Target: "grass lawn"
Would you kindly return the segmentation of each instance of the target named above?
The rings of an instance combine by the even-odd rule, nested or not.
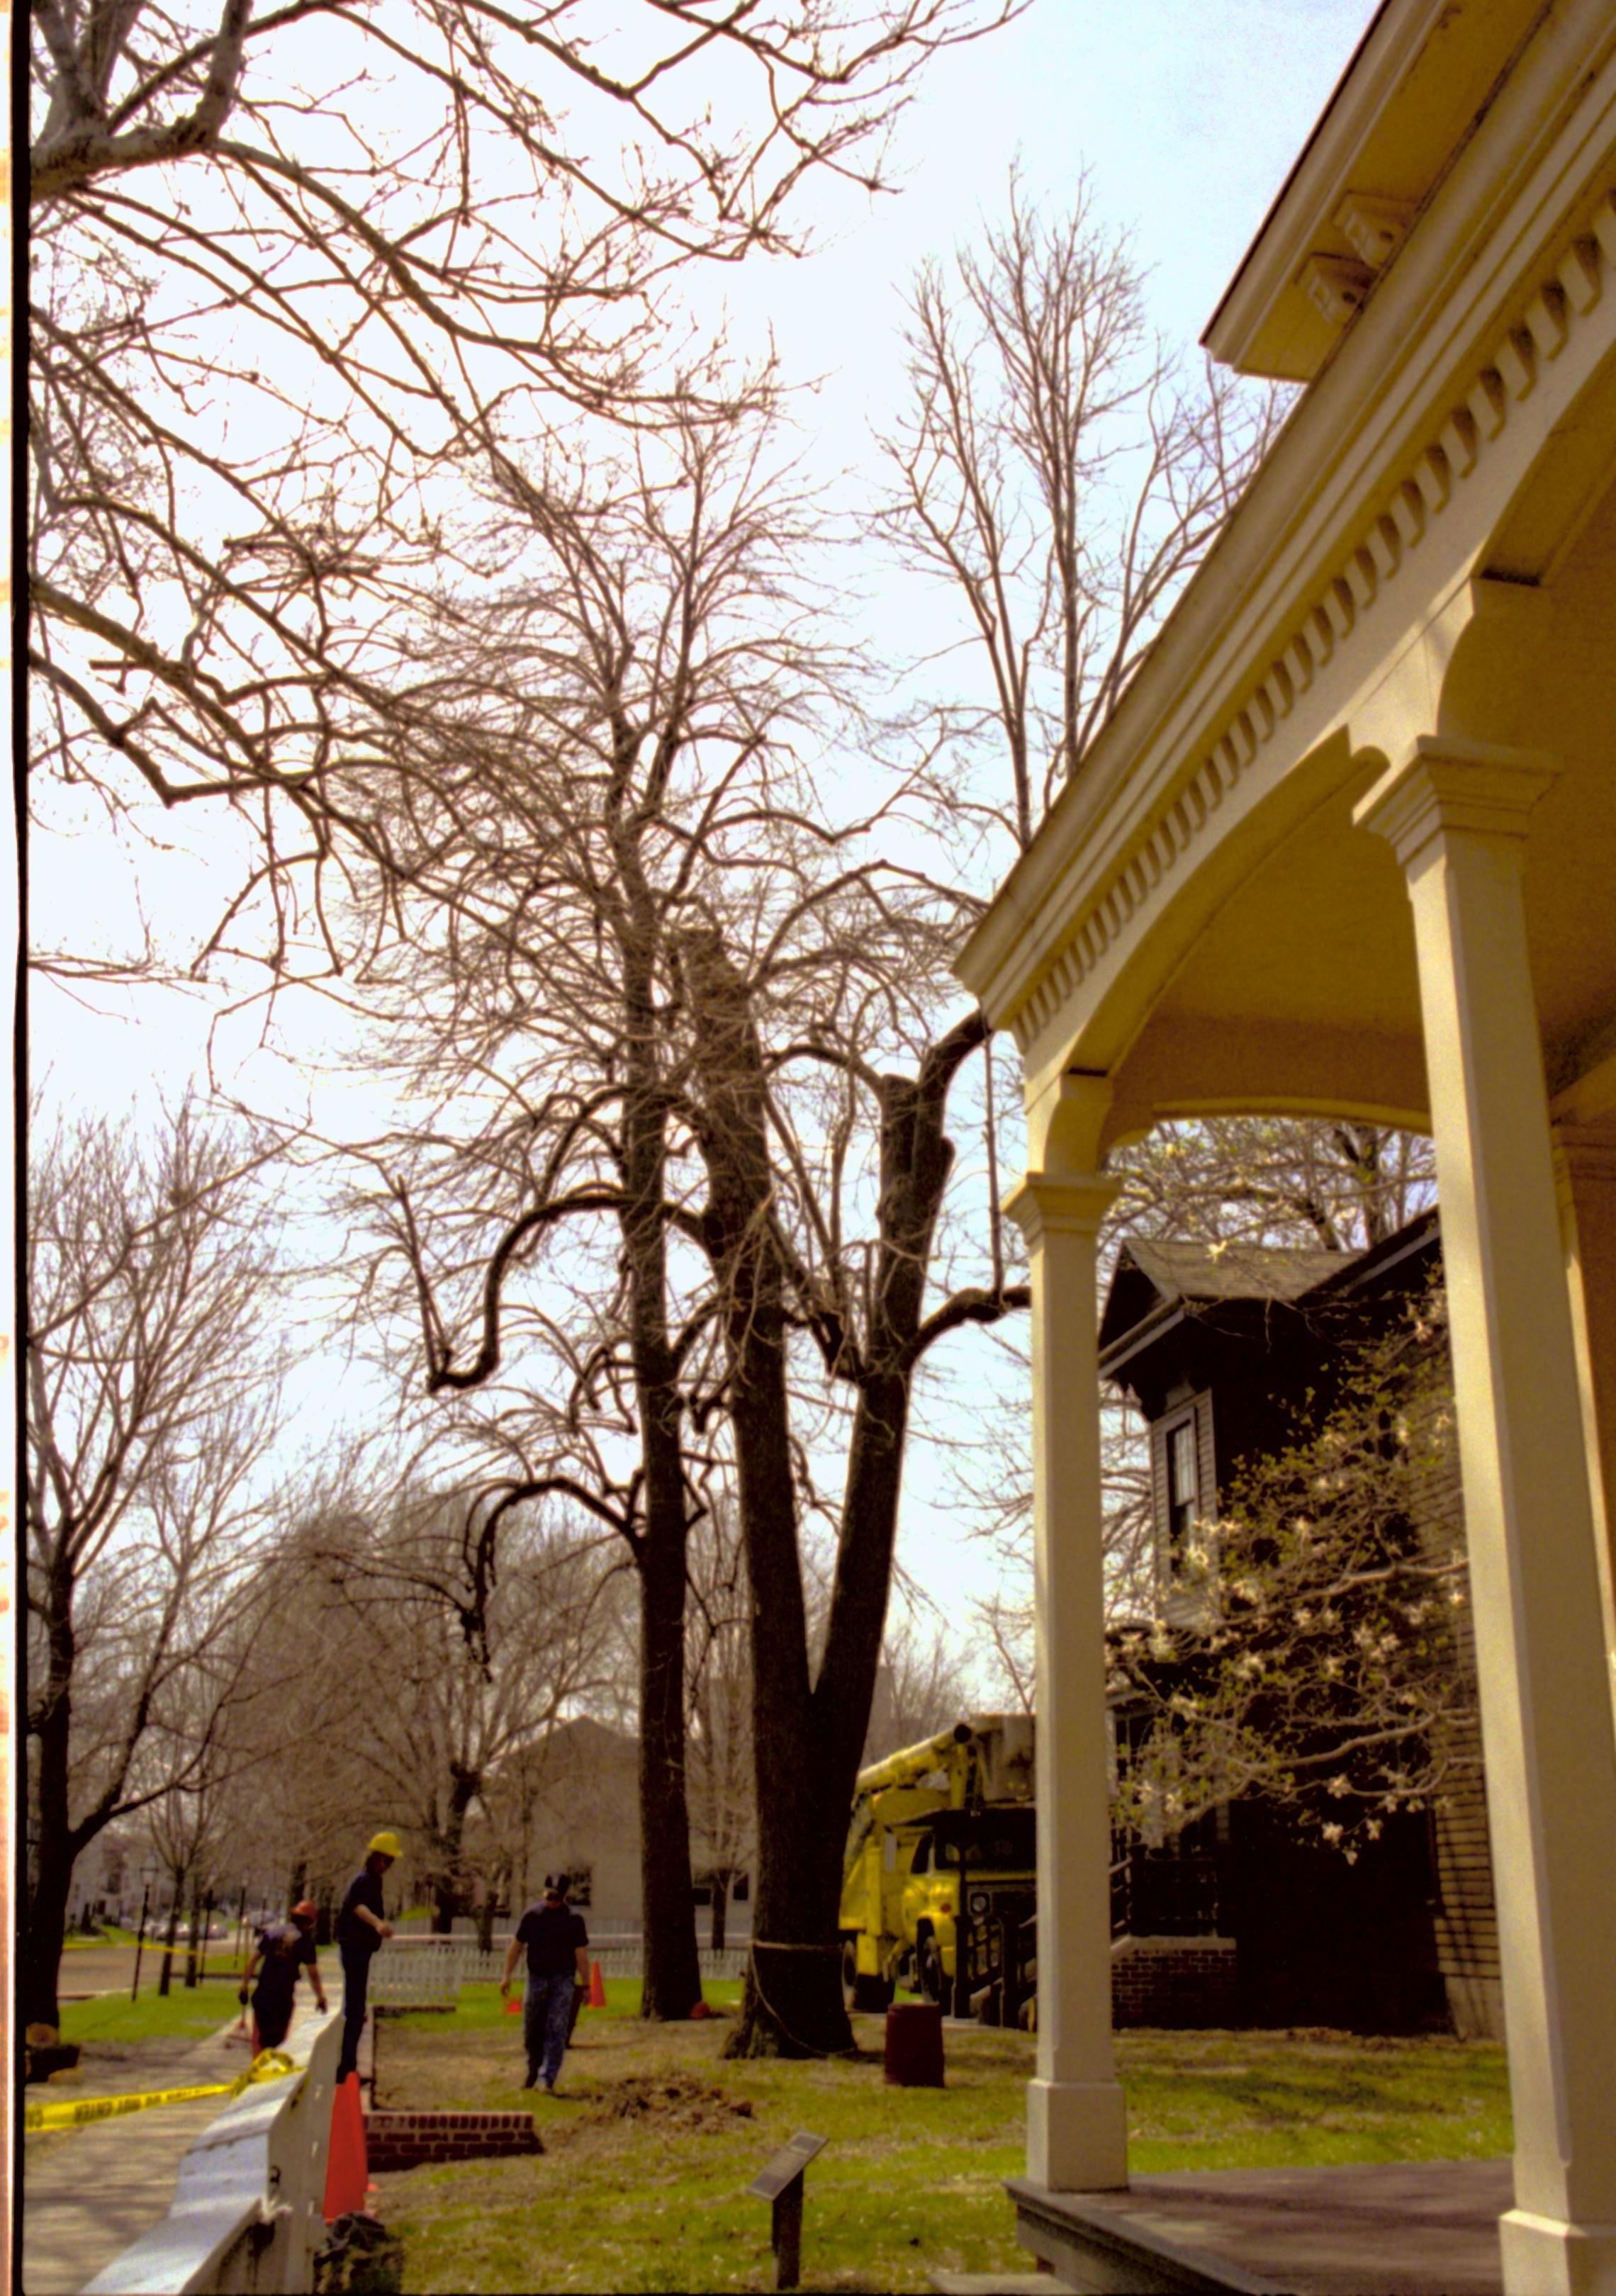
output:
[[[149,1980],[144,1976],[139,2001],[132,2002],[127,1990],[82,2002],[63,2002],[61,2007],[62,2039],[91,2046],[102,2044],[127,2044],[156,2038],[201,2039],[240,2014],[234,1985],[209,1980],[187,1992],[177,1980],[166,2000],[158,1995],[154,1972]]]
[[[585,2015],[556,2101],[522,2096],[519,2021],[504,2017],[493,1988],[466,1988],[456,2016],[388,2018],[381,2035],[380,2084],[383,2107],[537,2107],[544,2157],[421,2169],[381,2179],[381,2210],[404,2240],[406,2291],[759,2291],[772,2286],[767,2205],[744,2195],[755,2170],[797,2128],[809,2128],[832,2141],[808,2172],[802,2285],[809,2289],[923,2291],[932,2269],[1026,2271],[1001,2181],[1023,2167],[1023,2085],[1032,2066],[1025,2036],[949,2030],[946,2090],[898,2090],[883,2084],[878,2019],[857,2020],[861,2057],[833,2063],[724,2062],[726,2021],[652,2029],[633,2017],[637,1984],[612,1981],[606,2012]],[[1447,2040],[1361,2041],[1342,2035],[1149,2033],[1123,2036],[1118,2045],[1129,2099],[1131,2161],[1137,2170],[1475,2157],[1507,2151],[1510,2142],[1502,2051]],[[709,1987],[714,2003],[739,1988]]]

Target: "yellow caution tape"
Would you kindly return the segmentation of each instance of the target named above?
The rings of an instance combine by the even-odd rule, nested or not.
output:
[[[231,2083],[186,2087],[169,2090],[31,2105],[25,2108],[24,2125],[27,2131],[48,2130],[82,2125],[130,2114],[143,2110],[218,2095],[238,2095],[250,2084],[281,2079],[300,2069],[283,2051],[261,2051],[249,2069]]]

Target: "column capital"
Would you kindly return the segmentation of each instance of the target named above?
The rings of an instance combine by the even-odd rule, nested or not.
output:
[[[1120,1179],[1099,1173],[1027,1171],[1005,1198],[1002,1210],[1017,1224],[1030,1246],[1048,1234],[1077,1234],[1093,1236],[1123,1186]]]
[[[1585,1124],[1554,1118],[1550,1128],[1552,1151],[1571,1168],[1583,1170],[1600,1177],[1616,1178],[1616,1135],[1606,1126]]]
[[[1525,840],[1530,812],[1561,770],[1558,761],[1546,753],[1437,735],[1420,735],[1354,808],[1353,823],[1387,839],[1406,871],[1440,834],[1459,830],[1496,839]]]

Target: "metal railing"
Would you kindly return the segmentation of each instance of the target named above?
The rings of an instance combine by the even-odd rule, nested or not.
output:
[[[260,2296],[308,2296],[314,2284],[314,2259],[325,2236],[324,2205],[336,2067],[340,2044],[340,2015],[335,2012],[303,2024],[291,2046],[308,2054],[305,2066],[280,2079],[250,2087],[228,2104],[185,2154],[169,2212],[91,2282],[84,2296],[237,2296],[237,2292],[260,2292]]]

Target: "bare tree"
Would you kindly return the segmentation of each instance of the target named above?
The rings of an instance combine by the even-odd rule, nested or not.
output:
[[[669,1978],[656,1957],[690,1928],[684,1755],[685,1603],[697,1455],[721,1439],[739,1459],[748,1287],[767,1269],[783,1321],[832,1395],[806,1407],[805,1428],[838,1422],[849,1460],[846,1490],[824,1513],[845,1526],[820,1658],[810,1663],[792,1478],[803,1476],[811,1439],[792,1427],[787,1374],[767,1407],[784,1490],[740,1474],[753,1608],[753,1697],[775,1719],[758,1735],[763,1934],[785,1946],[804,1920],[833,1938],[841,1842],[883,1630],[911,1383],[927,1349],[965,1321],[991,1321],[1025,1300],[991,1251],[986,1277],[926,1297],[954,1159],[944,1125],[951,1083],[987,1036],[974,1014],[939,1031],[936,987],[959,904],[879,853],[886,793],[854,819],[831,812],[808,767],[833,729],[850,724],[851,666],[826,629],[808,570],[824,545],[814,511],[768,462],[773,397],[766,382],[737,391],[719,418],[693,399],[677,427],[614,444],[594,462],[498,465],[504,512],[475,594],[446,597],[431,629],[439,680],[456,679],[457,737],[431,779],[413,767],[406,832],[455,884],[452,926],[422,932],[396,980],[409,1006],[414,1076],[455,1115],[373,1151],[396,1290],[375,1298],[416,1311],[432,1390],[511,1396],[549,1413],[550,1446],[592,1455],[572,1493],[628,1540],[640,1576],[647,2000],[678,2016],[695,1996],[693,1950]],[[811,1836],[814,1889],[805,1896],[780,1844]],[[819,2035],[846,2039],[838,1987],[826,1986]],[[834,1749],[804,1799],[809,1744]]]
[[[876,1693],[860,1762],[862,1767],[933,1735],[964,1716],[970,1702],[962,1660],[940,1624],[933,1622],[929,1632],[922,1628],[918,1614],[913,1608],[884,1634]]]
[[[255,1597],[251,1566],[267,1519],[263,1470],[276,1429],[275,1366],[264,1338],[275,1268],[258,1149],[185,1109],[150,1145],[125,1124],[34,1125],[28,1245],[26,1558],[30,1815],[37,1842],[29,1878],[23,1973],[25,2021],[55,2025],[57,1974],[75,1860],[103,1827],[203,1771],[237,1689],[244,1611]]]
[[[1436,1173],[1431,1143],[1425,1136],[1361,1122],[1251,1116],[1161,1125],[1143,1140],[1113,1152],[1110,1167],[1124,1183],[1107,1230],[1113,1241],[1130,1234],[1198,1240],[1216,1246],[1242,1242],[1346,1251],[1371,1247],[1393,1234],[1433,1200]]]
[[[1013,175],[1006,220],[946,266],[931,261],[917,275],[910,305],[907,403],[883,445],[893,481],[879,524],[903,562],[941,584],[956,603],[986,697],[939,706],[937,740],[948,750],[951,808],[1028,844],[1063,779],[1070,777],[1133,674],[1169,605],[1213,540],[1271,438],[1278,404],[1208,365],[1191,374],[1149,334],[1142,274],[1127,241],[1098,222],[1086,176],[1068,213],[1049,218],[1030,204]],[[989,759],[985,779],[961,786],[960,763],[975,751]]]
[[[789,215],[806,176],[880,183],[884,138],[928,58],[1009,18],[1019,0],[816,0],[809,8],[645,0],[614,14],[592,0],[553,0],[526,15],[487,0],[409,0],[390,12],[339,0],[186,11],[141,0],[43,0],[31,17],[30,642],[43,817],[71,830],[90,791],[112,827],[152,835],[165,814],[214,801],[238,817],[216,847],[239,870],[205,950],[246,948],[282,970],[335,967],[342,951],[341,871],[398,865],[349,774],[376,761],[378,738],[431,716],[431,685],[393,636],[402,586],[439,555],[465,457],[546,419],[534,408],[617,406],[653,421],[688,326],[661,303],[680,267],[798,245]]]
[[[836,1956],[842,1844],[875,1686],[890,1589],[914,1387],[928,1353],[964,1324],[992,1324],[1027,1303],[990,1243],[979,1248],[980,1281],[957,1283],[938,1250],[956,1154],[947,1129],[951,1086],[988,1032],[974,1013],[932,1035],[925,1025],[932,980],[925,920],[909,915],[902,938],[885,946],[876,906],[821,945],[790,997],[716,924],[690,929],[679,943],[683,993],[701,1059],[691,1067],[692,1121],[708,1182],[701,1230],[719,1289],[724,1406],[734,1450],[753,1602],[752,1657],[759,1850],[752,1958],[733,2054],[824,2054],[850,2044]],[[792,1355],[809,1348],[833,1398],[844,1397],[841,1492],[827,1506],[807,1472]],[[837,1540],[823,1636],[811,1637],[800,1550],[804,1508],[825,1505]],[[792,1097],[789,1072],[799,1063],[835,1078],[843,1115],[809,1128]],[[849,1147],[860,1137],[868,1192],[858,1226]],[[859,984],[850,1013],[841,1019],[830,999],[838,980]],[[914,1070],[875,1066],[908,1040]]]
[[[550,1460],[537,1487],[565,1493],[626,1541],[641,1586],[639,1710],[646,2014],[685,2017],[698,1996],[685,1767],[686,1542],[693,1505],[685,1455],[686,1371],[708,1329],[678,1156],[682,1053],[669,1029],[669,935],[715,882],[747,882],[792,733],[812,712],[822,672],[794,627],[799,611],[786,572],[804,518],[758,459],[767,396],[742,391],[722,418],[691,411],[669,431],[497,469],[501,515],[472,593],[445,597],[430,627],[442,679],[455,678],[456,733],[430,776],[416,766],[390,833],[423,851],[453,890],[440,930],[423,904],[414,948],[398,972],[408,1070],[436,1100],[452,1078],[455,1129],[433,1121],[373,1152],[388,1242],[375,1297],[416,1315],[431,1391],[447,1398],[480,1393],[502,1422],[545,1421],[527,1447]]]
[[[272,1795],[274,1844],[258,1843],[256,1857],[331,1882],[354,1856],[354,1836],[386,1822],[406,1835],[409,1882],[431,1902],[434,1929],[446,1932],[479,1890],[498,1882],[505,1849],[488,1828],[500,1773],[601,1685],[616,1651],[599,1538],[519,1507],[504,1522],[497,1571],[481,1594],[476,1636],[466,1633],[464,1514],[480,1503],[475,1489],[434,1493],[413,1480],[394,1492],[358,1489],[313,1506],[281,1541],[270,1574],[275,1624],[258,1641],[250,1677],[258,1695],[241,1710],[239,1738],[267,1756],[291,1706],[323,1748],[320,1763],[288,1765]]]

